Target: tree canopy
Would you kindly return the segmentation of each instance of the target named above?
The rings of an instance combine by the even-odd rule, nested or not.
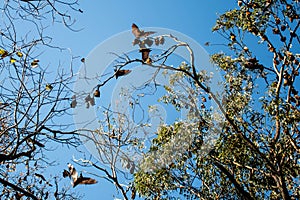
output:
[[[229,11],[219,16],[213,31],[220,33],[224,38],[224,44],[228,47],[226,51],[212,55],[211,60],[223,72],[225,92],[223,101],[220,105],[225,121],[215,148],[204,157],[198,153],[197,147],[202,145],[201,141],[196,136],[194,143],[196,147],[186,150],[185,154],[170,165],[152,172],[138,171],[135,175],[135,187],[140,194],[150,199],[168,199],[172,197],[183,196],[188,199],[198,198],[209,199],[298,199],[300,194],[299,187],[299,98],[298,94],[299,86],[299,35],[299,6],[298,1],[238,1],[238,8]],[[153,140],[150,152],[163,147],[172,136],[178,134],[175,124],[160,130],[157,138]],[[184,76],[192,79],[196,88],[201,86],[202,82],[190,75],[190,71],[183,71]],[[206,134],[202,124],[198,130],[199,137]],[[209,95],[212,91],[205,91]]]
[[[49,24],[56,23],[63,23],[66,27],[71,28],[72,22],[71,16],[64,11],[70,9],[74,11],[78,1],[37,1],[13,0],[1,2],[1,31],[0,54],[1,58],[0,115],[0,139],[1,143],[0,154],[0,169],[1,199],[19,199],[23,197],[33,199],[59,199],[72,198],[76,199],[76,195],[59,186],[61,179],[60,175],[45,173],[50,166],[54,165],[55,161],[48,159],[48,153],[52,151],[51,144],[55,143],[76,146],[80,144],[76,131],[68,128],[70,124],[58,123],[62,115],[69,116],[71,94],[70,85],[73,80],[72,70],[64,70],[62,66],[53,66],[55,73],[46,66],[49,58],[45,58],[43,51],[62,51],[63,47],[53,47],[51,35],[45,33]]]

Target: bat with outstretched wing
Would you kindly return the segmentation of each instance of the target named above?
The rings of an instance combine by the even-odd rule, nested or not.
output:
[[[133,23],[132,26],[132,32],[133,34],[136,38],[147,37],[152,34],[157,33],[153,31],[148,31],[146,32],[142,30],[139,29],[137,25]]]
[[[73,181],[72,185],[74,186],[72,187],[75,187],[80,184],[94,184],[98,182],[94,179],[87,177],[83,177],[81,172],[79,176],[78,177],[78,173],[72,164],[69,163],[68,166],[69,172],[68,170],[64,170],[63,172],[63,176],[64,178],[68,177],[72,179]]]

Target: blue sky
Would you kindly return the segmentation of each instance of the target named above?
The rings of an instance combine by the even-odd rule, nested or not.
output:
[[[172,29],[183,33],[203,44],[207,41],[218,38],[217,34],[213,34],[211,30],[217,16],[227,10],[236,6],[235,1],[220,1],[216,0],[204,1],[169,1],[171,0],[161,1],[157,0],[151,1],[122,1],[96,1],[92,3],[88,1],[81,1],[80,7],[84,13],[79,13],[75,16],[77,21],[73,28],[84,29],[78,32],[71,32],[66,29],[62,29],[60,25],[56,25],[57,31],[54,32],[54,42],[58,44],[64,44],[73,50],[73,54],[85,56],[97,45],[117,33],[130,29],[132,23],[135,23],[141,27],[159,27]]]
[[[158,27],[172,29],[180,32],[192,38],[202,45],[208,41],[217,41],[223,38],[211,31],[217,16],[227,10],[236,6],[235,1],[229,1],[211,0],[207,1],[193,0],[189,1],[171,0],[140,1],[134,0],[127,1],[115,0],[113,1],[81,1],[79,6],[83,13],[78,13],[75,17],[77,21],[73,27],[82,31],[77,32],[73,32],[67,29],[62,28],[61,25],[55,25],[54,31],[50,28],[54,44],[72,49],[73,56],[85,57],[100,43],[106,40],[112,36],[119,33],[130,29],[133,22],[142,27]],[[110,183],[103,179],[96,178],[99,183],[95,185],[87,186],[80,185],[74,189],[84,194],[86,200],[101,199],[108,200],[113,198],[113,194],[117,194],[114,186]],[[70,162],[74,152],[65,150],[64,155],[63,162]],[[78,171],[85,170],[89,170],[76,166]],[[215,52],[210,48],[205,49],[210,53]],[[122,195],[116,195],[118,198]]]

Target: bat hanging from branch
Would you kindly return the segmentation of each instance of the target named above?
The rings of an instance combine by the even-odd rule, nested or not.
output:
[[[150,64],[152,62],[149,56],[151,49],[146,48],[142,48],[139,50],[142,54],[142,61],[148,63],[146,64]]]
[[[115,78],[118,79],[118,77],[127,75],[128,74],[133,70],[124,70],[118,69],[120,70],[116,69],[114,70],[115,72]]]

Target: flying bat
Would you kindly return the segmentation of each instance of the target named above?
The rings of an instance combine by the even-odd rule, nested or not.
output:
[[[132,26],[132,32],[133,34],[136,38],[147,37],[152,34],[156,33],[157,32],[150,31],[146,32],[142,30],[139,29],[137,25],[133,23]]]
[[[143,62],[146,62],[149,57],[149,54],[151,50],[146,48],[142,48],[139,50],[142,54],[142,58]]]
[[[126,75],[130,73],[132,71],[130,70],[124,70],[118,69],[120,70],[115,69],[114,72],[115,70],[115,76],[117,80],[118,78],[118,77]]]
[[[80,184],[94,184],[98,182],[94,179],[87,177],[83,177],[81,172],[79,176],[78,177],[78,173],[72,164],[69,163],[68,165],[69,171],[68,170],[64,170],[63,172],[63,176],[64,178],[68,177],[72,179],[73,181],[72,186],[73,184],[73,188]]]

